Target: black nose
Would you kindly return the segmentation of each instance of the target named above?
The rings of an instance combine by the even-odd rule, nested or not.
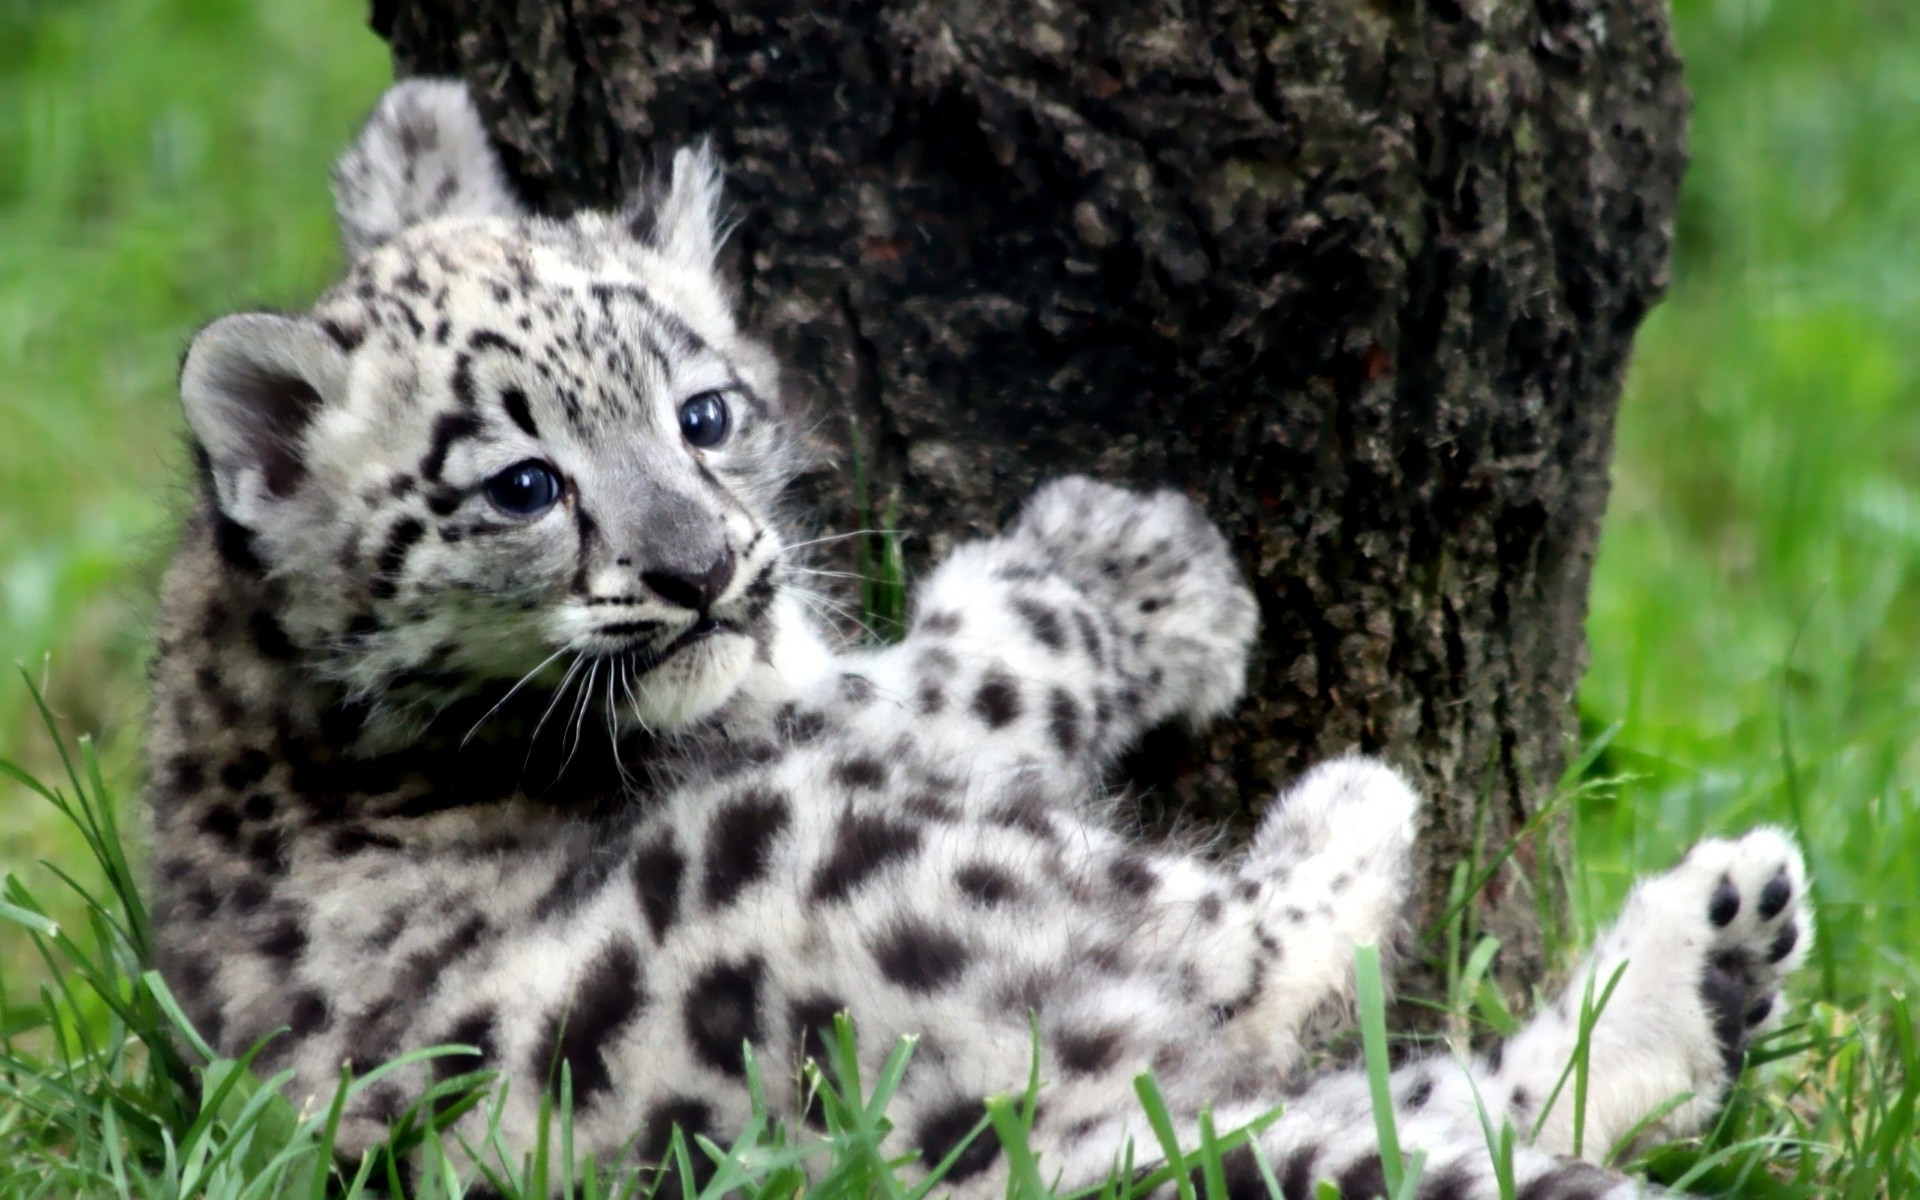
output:
[[[641,577],[643,583],[658,596],[672,604],[704,613],[732,580],[735,568],[735,558],[730,548],[723,550],[719,558],[701,575],[671,570],[652,570],[644,572]]]

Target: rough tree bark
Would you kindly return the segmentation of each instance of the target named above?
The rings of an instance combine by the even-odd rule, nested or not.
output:
[[[864,525],[845,464],[858,437],[875,494],[896,504],[910,567],[1001,521],[1038,480],[1066,471],[1186,488],[1232,538],[1262,600],[1264,645],[1238,718],[1202,736],[1162,735],[1130,765],[1151,813],[1233,818],[1307,762],[1359,746],[1411,767],[1428,791],[1424,912],[1436,914],[1453,863],[1491,858],[1537,809],[1562,772],[1584,652],[1583,617],[1622,374],[1635,328],[1664,286],[1688,106],[1662,0],[1355,0],[1106,0],[1095,6],[1044,0],[831,0],[807,7],[691,0],[374,0],[372,24],[391,43],[398,73],[460,75],[470,83],[529,201],[555,211],[619,199],[672,145],[710,134],[726,157],[741,222],[732,251],[750,318],[784,356],[791,388],[814,406],[833,471],[814,481],[828,529]],[[1539,977],[1538,887],[1559,890],[1555,857],[1527,838],[1473,905],[1481,927],[1502,937],[1508,981]]]

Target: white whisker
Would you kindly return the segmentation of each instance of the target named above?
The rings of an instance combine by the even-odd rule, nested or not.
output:
[[[867,535],[890,536],[901,536],[903,531],[895,529],[860,529],[836,535],[832,535],[790,544],[783,547],[784,553]]]
[[[488,720],[536,675],[563,654],[567,652],[568,647],[562,647],[554,652],[524,675],[481,717],[474,724],[463,738],[461,745],[464,747],[482,725]]]

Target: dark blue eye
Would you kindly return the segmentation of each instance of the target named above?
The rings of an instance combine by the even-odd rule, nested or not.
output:
[[[546,463],[536,460],[526,460],[507,468],[486,480],[482,488],[490,502],[502,512],[515,517],[529,518],[540,515],[557,502],[563,491],[563,484],[554,469]]]
[[[728,408],[720,392],[708,391],[694,396],[682,405],[679,412],[680,427],[688,443],[699,448],[712,448],[726,439],[730,424]]]

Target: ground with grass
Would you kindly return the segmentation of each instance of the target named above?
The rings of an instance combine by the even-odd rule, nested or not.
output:
[[[1615,490],[1595,580],[1582,717],[1594,751],[1565,793],[1577,843],[1576,924],[1587,929],[1612,911],[1632,874],[1668,865],[1692,837],[1772,820],[1796,828],[1810,850],[1823,929],[1801,996],[1809,1016],[1763,1054],[1781,1056],[1737,1100],[1714,1139],[1656,1155],[1661,1174],[1757,1195],[1920,1196],[1914,1017],[1901,998],[1920,986],[1920,686],[1912,667],[1920,629],[1920,18],[1911,0],[1789,5],[1759,0],[1682,0],[1676,18],[1698,104],[1672,296],[1647,322],[1621,414]],[[324,170],[387,78],[386,59],[354,0],[76,0],[62,5],[0,4],[0,659],[21,661],[44,687],[62,735],[96,734],[102,788],[134,796],[145,597],[164,555],[181,466],[172,371],[194,323],[237,306],[302,304],[337,267]],[[294,1112],[234,1071],[212,1071],[199,1082],[218,1102],[180,1091],[125,1035],[165,1027],[165,1004],[129,974],[139,912],[116,897],[98,925],[39,859],[62,865],[96,895],[112,891],[85,838],[21,780],[0,778],[0,867],[17,877],[1,907],[0,1195],[313,1194],[323,1120],[299,1134]],[[0,682],[0,755],[50,783],[64,776],[25,685]],[[829,1196],[886,1191],[870,1143],[878,1109],[847,1094]],[[794,1151],[770,1131],[750,1159],[772,1197],[795,1188]],[[36,933],[57,969],[83,962],[101,978],[52,991]],[[45,903],[76,939],[64,949],[30,909]]]

